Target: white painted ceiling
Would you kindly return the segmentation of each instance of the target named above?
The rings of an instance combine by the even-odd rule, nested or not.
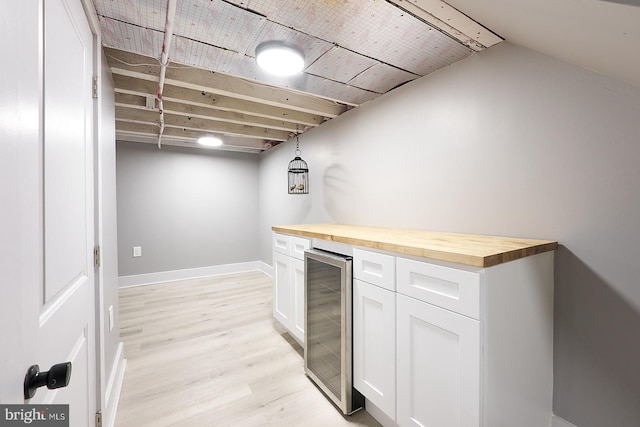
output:
[[[227,150],[259,152],[292,136],[296,132],[316,126],[410,81],[452,64],[504,39],[588,69],[640,86],[640,0],[603,1],[599,0],[302,0],[178,0],[164,94],[167,129],[161,141],[168,144],[193,146],[198,135],[207,133],[222,136]],[[167,0],[94,0],[102,31],[102,40],[116,86],[116,127],[118,139],[157,143],[159,134],[158,103],[153,100],[157,91],[160,58],[165,27]],[[298,46],[305,51],[305,70],[301,75],[286,79],[269,76],[257,67],[254,60],[255,46],[266,40],[281,40]]]
[[[509,42],[525,47],[640,87],[640,0],[481,0],[446,0],[449,4],[486,26]]]

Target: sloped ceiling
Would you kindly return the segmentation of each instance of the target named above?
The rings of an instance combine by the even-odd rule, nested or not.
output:
[[[449,4],[486,26],[509,42],[525,47],[640,87],[640,0],[617,0],[613,1],[587,0],[446,0]]]

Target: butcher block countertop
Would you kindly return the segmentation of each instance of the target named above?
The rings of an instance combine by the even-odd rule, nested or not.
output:
[[[281,233],[333,241],[358,246],[377,249],[409,255],[479,267],[488,267],[536,254],[555,250],[558,245],[556,241],[477,235],[440,232],[333,224],[305,224],[298,225],[273,226],[271,230]]]

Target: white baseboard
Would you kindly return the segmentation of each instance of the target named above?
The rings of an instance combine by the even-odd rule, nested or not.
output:
[[[552,419],[552,427],[577,427],[577,426],[555,415],[554,415]]]
[[[262,272],[270,277],[273,277],[273,268],[271,265],[264,263],[266,262],[259,261],[260,267],[260,271],[262,271]]]
[[[123,343],[120,341],[116,354],[112,369],[105,392],[105,407],[102,412],[103,420],[103,426],[108,427],[114,427],[115,425],[116,415],[126,367],[126,359],[124,359]]]
[[[145,285],[172,281],[231,274],[259,270],[270,276],[273,275],[266,272],[272,270],[270,266],[261,261],[254,261],[252,262],[238,263],[178,270],[167,271],[135,275],[121,276],[118,279],[119,287],[121,288]]]

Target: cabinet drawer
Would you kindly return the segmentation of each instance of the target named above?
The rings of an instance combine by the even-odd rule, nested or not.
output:
[[[304,251],[310,248],[310,240],[306,238],[290,236],[290,253],[289,253],[291,257],[299,259],[304,260]]]
[[[290,236],[285,235],[277,233],[273,233],[273,251],[281,253],[289,256],[290,250]]]
[[[382,287],[391,291],[395,291],[395,257],[393,256],[353,248],[353,274],[354,278]]]
[[[475,319],[479,319],[479,297],[480,277],[479,273],[455,269],[433,264],[397,257],[396,262],[397,277],[396,286],[397,292]]]

